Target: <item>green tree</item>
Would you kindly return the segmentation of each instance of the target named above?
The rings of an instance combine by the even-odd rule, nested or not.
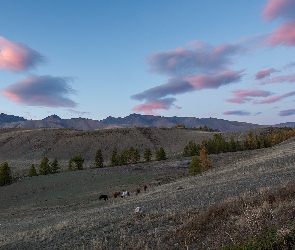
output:
[[[145,148],[144,155],[144,160],[148,162],[151,161],[152,157],[152,153],[150,148]]]
[[[195,142],[191,141],[189,141],[188,145],[185,146],[183,153],[183,157],[188,157],[198,155],[201,148],[199,144],[197,146]]]
[[[101,168],[103,168],[104,164],[103,166],[103,158],[102,154],[101,149],[98,149],[95,156],[95,166]]]
[[[2,186],[7,185],[12,183],[12,178],[11,171],[9,167],[7,162],[3,162],[1,165],[0,170],[0,186]]]
[[[160,148],[156,153],[156,159],[157,161],[166,160],[167,158],[166,159],[166,154],[163,148],[161,146]]]
[[[236,144],[236,143],[233,137],[231,137],[229,143],[228,144],[230,153],[231,152],[233,152],[237,151]]]
[[[129,161],[129,153],[127,148],[124,148],[121,152],[119,158],[119,164],[117,165],[127,165]]]
[[[190,175],[194,175],[201,174],[202,172],[202,167],[200,159],[198,156],[194,156],[190,164],[189,171]]]
[[[34,176],[38,176],[36,169],[34,165],[35,164],[32,164],[29,170],[29,172],[28,176],[30,177]]]
[[[83,167],[84,159],[83,159],[81,154],[80,154],[78,155],[77,155],[73,157],[69,160],[68,166],[68,170],[72,171],[75,170],[83,170]],[[74,162],[74,166],[73,164]]]
[[[46,175],[51,173],[51,168],[49,164],[49,159],[47,157],[43,157],[39,166],[39,174],[42,175]]]
[[[129,162],[133,164],[135,164],[139,162],[140,158],[139,150],[137,148],[135,149],[131,146],[129,149],[128,154],[129,152]]]
[[[60,168],[59,165],[57,158],[55,158],[53,162],[50,164],[51,170],[51,172],[52,174],[59,173]]]
[[[112,152],[111,159],[110,158],[110,163],[112,166],[116,166],[119,165],[120,161],[120,156],[119,158],[117,148],[114,148]]]

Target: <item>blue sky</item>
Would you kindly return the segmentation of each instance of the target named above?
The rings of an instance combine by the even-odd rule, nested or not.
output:
[[[28,119],[41,119],[52,114],[56,114],[63,118],[80,117],[95,119],[103,119],[108,116],[121,117],[134,113],[168,116],[210,117],[263,124],[273,124],[295,120],[295,0],[241,0],[175,1],[171,0],[149,1],[52,0],[34,1],[2,0],[0,10],[0,112],[22,116]]]

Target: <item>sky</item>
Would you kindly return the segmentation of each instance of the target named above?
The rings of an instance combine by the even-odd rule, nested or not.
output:
[[[1,0],[0,11],[0,112],[11,115],[21,116],[27,119],[42,119],[53,114],[65,119],[79,117],[100,120],[109,116],[124,117],[133,113],[153,115],[206,118],[211,117],[228,120],[270,125],[286,122],[295,122],[295,0],[205,0],[152,0],[146,1],[128,0],[124,1],[110,0],[41,0]]]

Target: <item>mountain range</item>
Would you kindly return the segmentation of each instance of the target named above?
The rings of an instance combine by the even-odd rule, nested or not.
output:
[[[266,127],[266,125],[253,124],[251,123],[234,121],[230,121],[222,119],[212,118],[180,117],[170,117],[147,115],[131,114],[123,118],[120,117],[116,118],[110,116],[102,120],[94,120],[86,118],[80,118],[63,119],[56,115],[52,115],[40,120],[28,120],[22,117],[0,113],[0,128],[38,128],[42,127],[51,128],[70,128],[78,130],[85,130],[106,129],[115,128],[138,127],[174,127],[177,125],[182,124],[187,128],[198,128],[205,125],[215,130],[218,130],[226,132],[247,130],[255,128]],[[282,126],[295,127],[295,122],[277,124],[272,126],[284,127]]]

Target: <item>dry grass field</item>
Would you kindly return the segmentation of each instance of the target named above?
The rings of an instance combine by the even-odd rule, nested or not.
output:
[[[189,135],[178,135],[181,146],[168,146],[178,141],[175,137],[166,143],[156,138],[166,135],[151,136],[156,132],[151,132],[148,142],[158,143],[168,148],[168,161],[143,163],[132,165],[94,169],[89,168],[85,170],[44,176],[22,178],[11,185],[0,187],[0,249],[220,249],[225,246],[257,238],[271,226],[277,228],[277,237],[286,235],[294,229],[295,209],[295,189],[293,185],[295,178],[295,137],[271,148],[239,152],[210,155],[214,168],[195,177],[188,176],[189,158],[182,159],[177,152],[198,132],[188,129]],[[40,159],[42,154],[26,159],[22,150],[17,158],[16,152],[9,154],[15,172],[20,173],[23,169],[17,163],[25,159],[34,160]],[[2,159],[6,148],[4,141],[8,144],[14,140],[19,140],[23,145],[27,145],[22,136],[11,136],[2,131],[0,135]],[[106,201],[97,199],[102,194],[112,195],[114,191],[129,190],[131,195],[125,198],[110,198]],[[39,143],[47,152],[58,152],[56,148],[48,149],[49,142],[45,140]],[[144,210],[141,214],[135,213],[135,208],[139,206]],[[57,139],[52,135],[55,145],[64,142]],[[135,190],[138,186],[142,189],[139,195],[135,195]],[[148,190],[144,192],[142,186],[148,184]],[[71,130],[68,135],[71,139],[71,133],[79,133]],[[193,139],[200,141],[200,136]],[[131,134],[138,133],[134,130]]]

